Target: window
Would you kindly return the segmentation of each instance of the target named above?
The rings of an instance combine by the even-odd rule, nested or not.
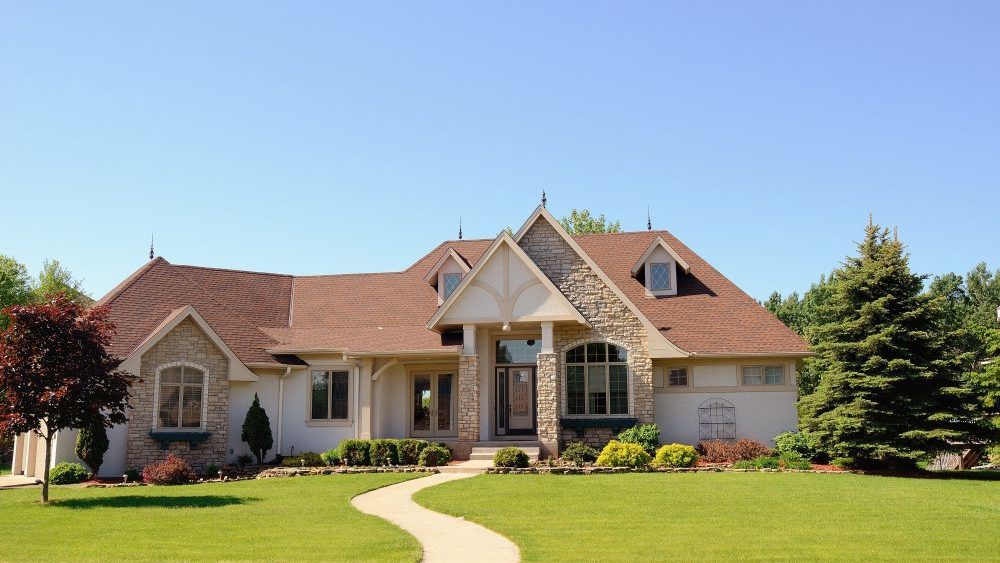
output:
[[[668,385],[671,387],[686,387],[688,384],[688,375],[687,368],[674,368],[669,371]]]
[[[497,364],[537,364],[537,355],[541,348],[541,340],[527,339],[525,340],[497,340],[495,360]]]
[[[670,268],[668,263],[650,263],[650,290],[655,291],[670,290]]]
[[[569,350],[566,354],[567,415],[613,415],[628,414],[629,389],[628,384],[627,351],[615,345],[603,343],[588,343]]]
[[[348,418],[349,404],[348,384],[349,378],[347,371],[312,371],[311,376],[311,420],[335,420]]]
[[[744,366],[742,369],[742,384],[745,386],[776,386],[785,385],[785,379],[784,366],[778,365],[776,366]]]
[[[447,300],[461,282],[461,274],[455,273],[445,273],[443,276],[443,299]]]
[[[206,379],[206,372],[191,366],[183,365],[178,365],[165,368],[159,371],[158,419],[157,428],[192,429],[202,428],[203,398]]]

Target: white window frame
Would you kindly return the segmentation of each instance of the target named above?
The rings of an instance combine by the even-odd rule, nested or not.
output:
[[[157,366],[155,370],[152,429],[173,432],[203,432],[207,430],[208,407],[208,388],[210,377],[210,372],[207,367],[188,361],[174,361]],[[200,425],[196,427],[163,427],[159,425],[160,392],[161,386],[161,371],[175,367],[186,367],[203,372],[202,391],[202,406],[200,418]],[[183,391],[182,389],[178,399],[179,401],[178,424],[182,424],[181,410],[183,406]],[[183,372],[181,387],[183,386]]]
[[[739,385],[742,387],[768,387],[772,388],[779,387],[785,387],[789,386],[789,378],[788,367],[783,364],[760,364],[758,365],[741,365],[739,373]],[[767,377],[766,370],[776,368],[781,369],[782,379],[782,383],[767,383]],[[760,369],[760,383],[747,383],[745,371],[748,369]]]
[[[442,302],[447,300],[461,282],[463,275],[458,272],[441,272],[441,298]],[[458,281],[450,294],[447,288],[447,280],[449,276],[455,276]]]
[[[561,356],[563,367],[563,414],[568,417],[575,418],[602,418],[627,417],[631,416],[633,407],[632,372],[628,362],[628,358],[632,352],[628,348],[611,342],[591,341],[587,342],[579,342],[566,347]],[[610,412],[611,400],[610,366],[625,366],[626,372],[626,402],[627,408],[625,413],[590,413],[589,380],[588,366],[605,366],[606,407]],[[584,413],[570,414],[568,400],[569,389],[568,384],[568,375],[569,367],[583,366],[584,390]],[[608,362],[607,348],[605,348],[605,362],[587,362],[586,357],[586,348],[587,344],[595,344],[612,345],[622,349],[626,352],[626,362]],[[568,362],[566,358],[568,352],[580,346],[584,346],[584,362]]]
[[[677,266],[675,260],[671,260],[664,262],[657,262],[647,261],[644,266],[645,282],[644,286],[647,296],[652,297],[669,296],[677,294]],[[666,265],[668,272],[668,280],[669,284],[667,288],[659,289],[653,289],[652,282],[652,268],[653,264],[662,264]]]
[[[305,395],[306,401],[305,421],[307,426],[353,426],[354,400],[354,367],[346,365],[332,365],[324,366],[314,365],[305,370],[306,376],[306,391]],[[347,409],[346,418],[312,418],[313,378],[314,372],[325,372],[330,374],[330,382],[328,387],[327,404],[327,411],[332,417],[332,395],[333,391],[332,374],[336,372],[343,372],[347,374]]]

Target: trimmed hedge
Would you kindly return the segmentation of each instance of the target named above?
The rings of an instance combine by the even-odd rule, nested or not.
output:
[[[522,468],[529,467],[529,456],[522,450],[515,447],[502,447],[495,454],[493,462],[495,467]]]
[[[163,461],[151,464],[143,468],[143,481],[148,484],[157,485],[179,485],[191,483],[197,479],[195,473],[185,460],[175,455],[171,454]]]
[[[595,462],[599,454],[597,450],[582,442],[577,441],[568,444],[561,454],[561,459],[571,462],[577,466],[583,466],[586,464]]]
[[[697,459],[697,452],[693,446],[675,443],[662,446],[657,451],[653,463],[654,467],[690,467],[694,465]]]
[[[425,440],[413,439],[403,439],[398,441],[397,445],[399,465],[417,465],[420,459],[420,455],[423,450],[431,444]]]
[[[657,424],[641,424],[623,431],[618,436],[618,441],[622,443],[639,444],[648,454],[652,455],[660,445],[659,439],[660,430]]]
[[[84,481],[89,477],[90,473],[86,468],[79,464],[70,462],[61,462],[51,469],[49,474],[50,482],[54,484],[62,485],[79,483]]]
[[[426,467],[433,467],[445,465],[451,460],[451,451],[447,448],[440,445],[432,444],[424,448],[419,455],[419,465]]]
[[[647,466],[652,459],[642,446],[632,443],[623,443],[616,440],[612,440],[607,444],[598,457],[595,465],[607,467],[624,467],[639,468]]]
[[[397,441],[390,439],[376,439],[371,441],[369,452],[371,465],[376,466],[394,466],[399,464],[398,457]]]
[[[367,466],[371,465],[371,460],[370,456],[371,448],[371,440],[349,439],[341,442],[339,446],[340,456],[345,465],[352,466]]]
[[[339,449],[332,449],[320,454],[322,460],[328,465],[339,465],[341,460],[340,455]]]

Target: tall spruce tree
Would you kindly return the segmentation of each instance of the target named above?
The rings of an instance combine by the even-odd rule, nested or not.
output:
[[[242,429],[241,440],[248,444],[251,451],[256,457],[259,464],[263,463],[265,454],[273,446],[273,442],[269,419],[265,411],[260,405],[259,398],[255,392],[254,400],[247,413]]]
[[[960,375],[966,359],[953,355],[952,332],[948,330],[942,301],[923,292],[924,277],[911,273],[904,245],[886,230],[870,222],[856,256],[850,257],[832,277],[829,298],[823,306],[824,323],[815,328],[813,342],[821,378],[815,392],[801,400],[801,428],[809,433],[819,448],[834,457],[847,458],[856,466],[907,467],[980,433],[975,417],[975,398]]]

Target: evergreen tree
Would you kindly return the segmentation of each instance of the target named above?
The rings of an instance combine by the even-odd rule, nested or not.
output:
[[[870,222],[857,256],[851,257],[832,275],[829,299],[821,308],[825,320],[813,333],[821,377],[816,392],[801,399],[801,428],[810,433],[817,446],[832,457],[849,458],[854,465],[907,467],[950,447],[949,442],[966,440],[982,433],[975,419],[975,398],[962,378],[962,368],[968,359],[952,355],[954,332],[947,330],[943,301],[923,292],[924,277],[911,273],[903,244],[885,230]]]
[[[263,464],[265,454],[273,445],[273,440],[271,432],[269,419],[265,411],[261,406],[256,392],[254,399],[247,413],[242,429],[241,440],[249,445],[251,451],[256,457],[259,464]]]
[[[77,456],[86,463],[92,473],[96,477],[103,462],[104,457],[110,445],[105,425],[100,418],[95,418],[93,422],[81,429],[77,437],[75,452]]]

